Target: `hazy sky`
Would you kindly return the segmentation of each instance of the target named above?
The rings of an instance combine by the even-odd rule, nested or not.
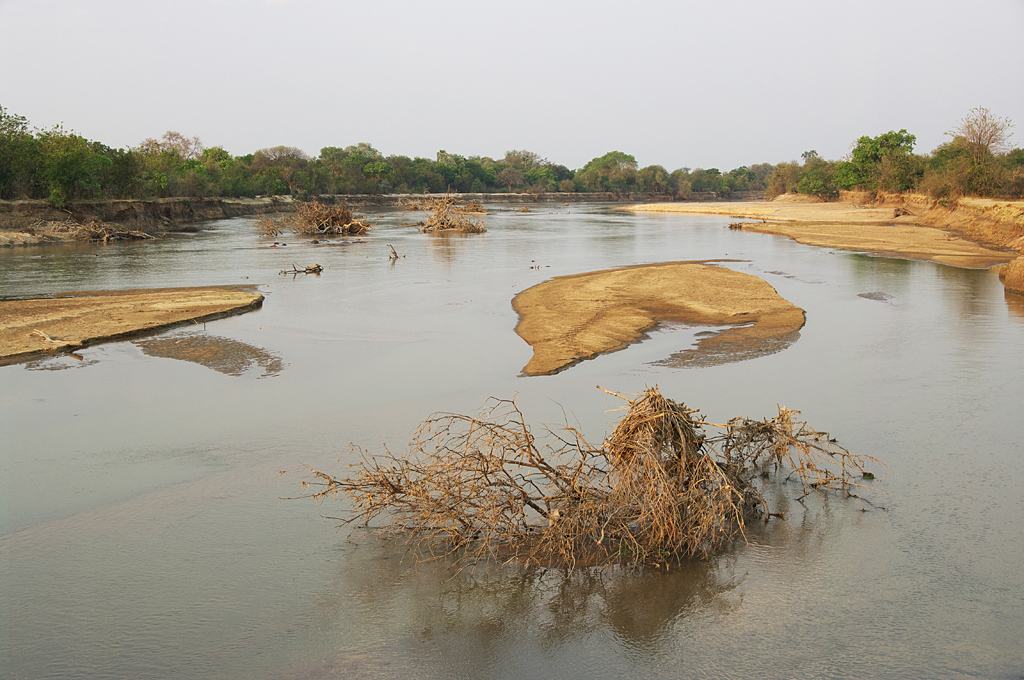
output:
[[[903,128],[918,136],[918,152],[928,152],[948,138],[942,134],[977,105],[1018,121],[1014,144],[1024,147],[1024,0],[864,0],[839,4],[828,0],[558,1],[365,0],[361,2],[301,0],[0,0],[0,105],[43,128],[61,122],[88,138],[121,148],[173,129],[239,155],[274,145],[296,146],[315,156],[322,147],[369,142],[385,154],[434,157],[436,151],[500,157],[509,149],[527,149],[574,169],[612,149],[633,154],[641,165],[731,168],[746,164],[792,160],[811,148],[830,160],[844,156],[858,137]]]

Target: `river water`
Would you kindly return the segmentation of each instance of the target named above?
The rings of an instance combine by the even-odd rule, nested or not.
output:
[[[1024,417],[1024,301],[1004,292],[994,273],[802,246],[784,238],[725,229],[729,217],[626,214],[600,205],[538,206],[527,215],[494,206],[483,235],[430,238],[402,225],[411,215],[387,209],[362,244],[259,238],[246,218],[210,223],[200,233],[141,243],[5,249],[0,255],[0,297],[78,290],[241,283],[258,285],[267,299],[259,312],[170,331],[151,341],[102,344],[65,357],[0,368],[0,676],[7,678],[411,678],[706,677],[849,678],[1024,677]],[[635,394],[651,384],[720,423],[732,416],[771,417],[779,404],[800,410],[812,426],[829,431],[853,452],[874,455],[889,465],[873,507],[838,498],[783,503],[787,516],[751,533],[748,543],[680,571],[578,573],[493,571],[459,575],[415,565],[392,548],[336,530],[340,504],[280,499],[300,493],[301,464],[343,474],[351,460],[349,442],[373,451],[402,451],[415,425],[435,411],[474,412],[489,396],[514,397],[534,427],[568,422],[599,442],[620,416],[617,402],[594,386]],[[658,362],[692,345],[701,328],[661,327],[642,342],[544,378],[519,376],[532,351],[515,333],[514,294],[553,276],[641,263],[714,258],[736,259],[726,266],[760,276],[808,314],[799,339],[783,352],[700,368],[675,368]],[[318,263],[321,276],[280,275],[279,270]],[[389,264],[387,243],[403,257]]]

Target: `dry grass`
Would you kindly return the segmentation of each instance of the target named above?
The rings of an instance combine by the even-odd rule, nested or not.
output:
[[[576,430],[548,431],[543,441],[537,441],[514,401],[494,399],[478,415],[441,414],[420,424],[406,456],[363,454],[357,474],[341,479],[313,469],[314,481],[303,483],[308,496],[321,500],[344,491],[352,502],[351,514],[341,521],[405,542],[423,559],[451,558],[465,565],[480,562],[554,564],[571,568],[579,564],[667,564],[694,557],[705,558],[743,536],[748,520],[768,520],[773,514],[760,490],[772,471],[781,471],[799,483],[803,494],[832,491],[856,497],[865,486],[866,464],[880,464],[873,457],[852,455],[833,440],[796,419],[797,412],[782,408],[776,418],[757,421],[739,418],[714,426],[697,417],[697,411],[667,399],[654,387],[628,401],[626,414],[600,448],[590,446]]]

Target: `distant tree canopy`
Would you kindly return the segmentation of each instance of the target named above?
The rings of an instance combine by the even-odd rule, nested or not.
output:
[[[286,195],[302,199],[323,194],[478,192],[565,192],[658,193],[688,199],[696,192],[712,192],[722,198],[743,191],[763,191],[769,196],[796,191],[830,200],[842,189],[897,191],[923,190],[937,197],[971,194],[1020,197],[1024,191],[1024,150],[1008,147],[1013,122],[976,108],[948,133],[953,139],[926,156],[913,154],[916,138],[905,130],[860,138],[847,159],[829,162],[811,150],[802,155],[803,163],[761,163],[728,170],[683,167],[670,171],[658,164],[640,168],[634,156],[621,151],[608,151],[575,171],[526,150],[508,150],[501,159],[460,155],[439,149],[434,159],[383,154],[368,143],[323,147],[315,158],[295,147],[280,145],[236,157],[220,146],[205,146],[199,138],[172,130],[127,149],[114,149],[59,126],[44,130],[32,129],[27,119],[0,107],[0,199],[41,198],[61,206],[74,199]]]

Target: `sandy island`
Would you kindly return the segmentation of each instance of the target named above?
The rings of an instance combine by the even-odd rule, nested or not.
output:
[[[16,363],[41,355],[71,351],[86,345],[125,339],[151,333],[189,322],[197,323],[254,310],[261,306],[264,298],[250,286],[209,286],[203,287],[61,293],[45,298],[0,301],[0,364]]]
[[[803,244],[929,261],[965,268],[986,268],[1014,260],[1024,246],[1024,202],[1003,202],[984,199],[963,199],[957,210],[946,210],[930,204],[922,197],[909,197],[904,215],[895,216],[894,207],[903,207],[905,203],[859,203],[855,201],[821,202],[810,197],[786,195],[772,201],[699,203],[670,203],[627,206],[622,209],[641,212],[716,214],[757,221],[741,223],[744,230],[787,236]],[[1004,250],[987,247],[978,242],[991,244]]]
[[[783,299],[765,280],[702,261],[643,265],[558,277],[525,290],[514,297],[512,305],[521,317],[515,331],[535,350],[532,358],[522,371],[526,375],[550,375],[597,355],[621,349],[643,338],[646,332],[665,320],[702,325],[730,325],[725,331],[702,338],[695,349],[675,355],[668,363],[687,365],[712,357],[707,363],[719,363],[777,351],[795,340],[804,322],[804,311]]]

